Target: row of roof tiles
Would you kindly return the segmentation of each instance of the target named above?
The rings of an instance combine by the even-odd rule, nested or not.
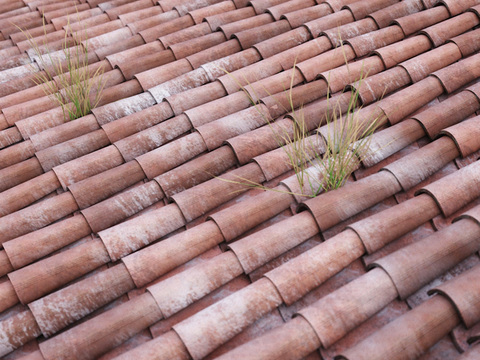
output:
[[[433,138],[445,127],[461,121],[479,109],[478,85],[456,93],[478,77],[477,46],[477,31],[465,32],[478,24],[477,14],[472,2],[450,3],[417,13],[432,4],[416,2],[353,2],[344,10],[334,2],[297,10],[283,25],[280,12],[303,7],[305,3],[285,2],[257,21],[267,21],[254,31],[232,32],[236,37],[227,45],[228,30],[221,28],[223,38],[200,36],[199,49],[214,44],[221,50],[216,56],[224,56],[227,46],[235,53],[219,62],[245,84],[255,100],[261,100],[264,113],[259,115],[229,76],[223,76],[214,63],[208,67],[179,59],[170,46],[169,65],[159,66],[125,82],[129,77],[119,63],[109,62],[121,70],[111,70],[112,93],[128,89],[86,117],[63,125],[57,109],[9,122],[15,126],[4,131],[5,146],[20,142],[4,149],[4,217],[0,219],[4,247],[2,271],[10,279],[2,283],[3,310],[20,301],[30,308],[4,321],[6,352],[40,335],[49,336],[134,288],[144,286],[223,241],[231,241],[288,208],[299,196],[267,192],[214,214],[211,220],[136,252],[140,248],[188,224],[236,196],[232,191],[247,191],[243,185],[210,178],[238,165],[244,165],[222,177],[245,178],[260,183],[273,180],[289,170],[283,152],[263,124],[266,116],[277,120],[273,125],[291,132],[293,117],[282,118],[285,112],[270,94],[281,93],[292,78],[297,86],[293,91],[298,105],[314,101],[302,109],[310,130],[319,126],[333,99],[345,107],[349,93],[324,100],[328,85],[335,92],[358,79],[367,68],[371,77],[357,86],[363,105],[358,121],[368,121],[372,114],[381,114],[391,126],[374,136],[375,150],[367,165],[372,166],[426,134]],[[148,292],[44,342],[34,357],[98,356],[142,329],[172,315],[244,273],[249,274],[305,241],[401,190],[409,190],[460,155],[466,157],[478,151],[476,117],[446,130],[443,137],[388,166],[381,172],[304,203],[307,211],[230,244],[230,250],[148,288]],[[165,356],[203,357],[283,302],[290,305],[355,259],[365,251],[373,253],[386,244],[377,224],[362,231],[355,227],[336,236],[347,238],[356,249],[340,258],[337,270],[292,291],[307,252],[250,285],[176,326],[170,331],[134,351],[151,359],[151,351],[161,345]],[[421,224],[442,213],[447,217],[477,197],[478,166],[471,165],[431,190],[403,204],[404,217],[423,202],[432,207],[413,224]],[[171,31],[175,42],[203,33],[196,28],[188,34],[180,27],[195,27],[201,17],[221,8],[229,20],[241,15],[227,2],[205,8],[196,19],[190,5],[177,4],[178,19],[139,35]],[[323,326],[312,323],[320,317],[300,313],[312,327],[290,321],[300,339],[313,329],[319,339],[303,355],[340,339],[322,340]],[[136,2],[117,7],[99,6],[112,21],[89,35],[110,34],[115,17],[124,11],[127,17]],[[52,293],[56,289],[106,263],[122,258],[122,263]],[[5,111],[5,120],[23,116],[17,110],[42,111],[48,99]],[[318,21],[282,36],[270,38],[293,27],[291,19],[319,17]],[[361,57],[377,49],[377,55],[330,72],[331,67],[342,65],[344,56]],[[452,254],[429,274],[433,279],[460,259]],[[129,216],[156,204],[167,196],[175,202],[124,221]],[[406,120],[399,122],[446,92],[453,95]],[[343,242],[329,241],[312,249],[345,251]],[[259,16],[274,3],[254,1],[251,16]],[[406,279],[403,286],[418,287],[432,278]],[[280,185],[280,189],[298,189],[295,175]],[[282,326],[266,344],[273,351],[280,349],[274,339],[284,331]],[[80,245],[42,260],[44,256],[78,241]],[[439,25],[401,42],[402,38],[439,21]],[[465,181],[465,193],[457,193],[448,184]],[[391,272],[382,267],[388,275],[399,296],[405,297]],[[352,37],[342,50],[328,50],[338,44],[339,38]],[[63,186],[66,192],[29,205]],[[389,241],[414,229],[403,224]],[[364,276],[380,287],[378,270]],[[92,41],[100,46],[111,41],[113,34]],[[147,51],[162,51],[153,36]],[[343,22],[347,25],[318,37],[319,33]],[[167,14],[173,6],[160,1],[161,14]],[[365,319],[352,319],[346,334]],[[394,66],[431,48],[439,47],[398,66]],[[357,282],[342,291],[348,299]],[[474,243],[465,251],[461,258],[477,250]],[[142,47],[137,36],[126,45]],[[389,303],[386,299],[375,304],[377,311]],[[403,90],[376,102],[382,96],[406,86]],[[472,239],[463,234],[469,245],[478,228],[472,225]],[[373,32],[398,17],[395,25]],[[196,132],[165,144],[194,128]],[[94,231],[100,238],[83,242]],[[82,213],[53,223],[80,209]],[[370,357],[360,343],[358,353]],[[262,141],[265,146],[253,148],[251,144]],[[286,53],[275,54],[281,43]],[[37,87],[33,93],[32,100],[41,95]],[[308,266],[318,267],[321,256]],[[380,214],[366,219],[384,220]],[[252,27],[250,20],[238,26]],[[373,244],[364,243],[373,235]],[[117,51],[115,44],[106,51]],[[241,213],[245,222],[236,221]],[[414,247],[403,250],[417,253]],[[299,52],[305,59],[292,56]],[[386,260],[390,267],[396,260]],[[372,198],[372,187],[378,190]]]

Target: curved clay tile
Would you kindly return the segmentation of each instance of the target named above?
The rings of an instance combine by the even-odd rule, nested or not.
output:
[[[45,96],[45,91],[43,86],[34,86],[14,93],[1,98],[0,99],[0,107],[2,110],[15,105],[28,102],[32,100],[41,98]],[[51,81],[45,83],[44,86],[52,86],[54,90],[56,87],[55,82]]]
[[[251,104],[247,96],[241,92],[237,92],[232,94],[205,104],[186,111],[185,112],[193,127],[197,127],[217,119],[247,108]]]
[[[232,1],[223,1],[216,4],[209,6],[190,11],[187,15],[190,15],[194,21],[195,24],[199,24],[203,22],[204,18],[227,12],[234,11],[236,8]],[[217,29],[212,29],[210,30],[214,31]]]
[[[480,77],[480,68],[479,64],[480,58],[480,54],[476,54],[440,70],[436,71],[433,75],[438,78],[447,92],[447,93],[451,93],[454,91]]]
[[[397,251],[380,259],[375,261],[374,266],[378,266],[385,270],[392,279],[398,291],[400,298],[404,299],[416,291],[428,282],[440,275],[473,253],[478,250],[478,235],[480,231],[479,225],[470,220],[461,220],[419,241]]]
[[[185,225],[185,221],[180,210],[176,204],[171,204],[156,210],[151,211],[102,231],[98,233],[113,262],[135,251],[176,230]]]
[[[36,12],[31,12],[19,15],[13,17],[0,20],[1,28],[2,26],[1,34],[6,38],[13,33],[20,32],[19,28],[25,29],[34,28],[42,26],[43,22],[39,12],[35,11]]]
[[[36,72],[40,70],[39,66],[35,63],[33,63],[1,71],[0,72],[0,84],[4,85],[3,84],[12,80],[25,77],[33,81],[31,73]],[[33,70],[31,69],[33,65]],[[18,80],[19,82],[22,80]],[[29,85],[32,86],[34,85]]]
[[[346,61],[352,60],[355,56],[352,48],[348,45],[341,48],[336,48],[307,60],[304,61],[297,64],[298,69],[299,69],[307,82],[314,80],[318,74],[345,64]]]
[[[447,9],[443,6],[437,6],[429,9],[426,5],[427,10],[412,14],[397,19],[392,23],[399,25],[402,29],[405,35],[408,36],[413,34],[427,27],[445,20],[449,18],[449,14]]]
[[[327,348],[347,334],[349,332],[381,310],[388,304],[394,300],[398,295],[395,287],[388,275],[383,271],[379,269],[374,269],[325,296],[318,301],[307,307],[299,311],[300,315],[305,318],[312,327],[320,340],[322,347]]]
[[[160,147],[136,158],[149,180],[168,171],[190,159],[208,150],[200,134],[196,133],[192,133]]]
[[[284,71],[269,77],[247,85],[242,89],[253,103],[257,103],[262,98],[287,90],[291,89],[304,81],[304,79],[299,70],[296,68],[290,70]],[[267,116],[268,110],[257,105],[256,108]]]
[[[120,166],[112,166],[112,168],[86,178],[82,181],[74,183],[69,185],[69,189],[78,204],[79,208],[83,209],[109,197],[114,194],[131,186],[139,181],[143,180],[146,177],[141,168],[136,161],[131,161]]]
[[[119,151],[113,146],[109,146],[104,148],[57,166],[52,170],[57,176],[62,187],[66,190],[68,186],[112,168],[121,165],[124,161]]]
[[[212,31],[217,31],[220,26],[230,23],[232,23],[249,18],[255,16],[255,10],[251,7],[246,7],[244,8],[240,8],[226,12],[210,16],[205,17],[204,19],[209,25]]]
[[[448,298],[452,302],[459,313],[462,320],[466,327],[469,328],[475,325],[480,319],[480,308],[478,305],[480,301],[477,288],[478,286],[478,281],[477,281],[480,269],[480,266],[476,266],[469,271],[463,273],[451,281],[449,281],[429,291],[429,294],[436,293],[440,294]],[[465,288],[468,291],[470,296],[465,296]]]
[[[341,66],[331,70],[327,70],[316,77],[322,79],[327,83],[331,93],[335,93],[344,90],[345,86],[353,82],[365,77],[374,75],[384,70],[384,66],[381,59],[377,56],[371,56],[355,62]]]
[[[109,88],[103,89],[102,96],[98,104],[100,106],[120,100],[125,98],[129,98],[135,95],[142,93],[142,89],[140,84],[136,79],[132,79]]]
[[[466,58],[467,57],[479,51],[480,49],[477,39],[478,40],[480,36],[480,30],[476,29],[465,33],[461,35],[454,37],[446,42],[452,42],[456,44],[462,53],[462,57]]]
[[[76,22],[85,21],[91,18],[99,16],[103,13],[100,8],[94,8],[82,11],[75,14],[75,16],[70,16],[66,15],[66,16],[57,17],[51,20],[51,25],[46,26],[54,26],[55,30],[59,30],[70,24],[68,23],[72,24]]]
[[[34,156],[39,160],[44,172],[50,171],[53,167],[77,158],[97,150],[110,144],[110,141],[103,130],[99,129],[90,133],[83,135],[67,141],[36,152]]]
[[[218,357],[219,360],[240,360],[246,358],[260,360],[272,360],[281,358],[290,359],[295,359],[306,358],[311,353],[311,349],[316,349],[322,345],[309,323],[301,317],[296,317],[289,321],[285,324],[267,332],[261,336],[256,336],[251,340]],[[298,334],[298,336],[292,336],[292,334]],[[314,352],[313,359],[316,359]]]
[[[361,160],[363,165],[368,168],[371,167],[390,156],[396,153],[424,136],[425,132],[422,126],[412,119],[408,119],[375,133],[371,138],[368,144],[368,148],[365,148]]]
[[[234,114],[222,118],[196,128],[195,130],[201,135],[207,147],[210,151],[222,145],[224,141],[228,139],[255,129],[266,124],[269,120],[269,116],[268,111],[264,105],[260,104],[260,105],[246,109]]]
[[[470,165],[465,167],[446,177],[441,179],[434,183],[425,186],[416,193],[427,193],[435,199],[445,217],[451,216],[453,214],[460,208],[466,205],[472,201],[477,197],[479,164],[475,162]],[[452,178],[459,182],[457,184],[452,182]],[[463,179],[461,182],[456,179],[457,178]]]
[[[70,249],[24,267],[8,274],[8,277],[12,284],[20,301],[25,304],[27,304],[49,293],[57,288],[61,285],[70,282],[104,264],[110,260],[100,240],[96,239],[77,246]],[[39,279],[42,278],[42,285],[39,287]]]
[[[105,313],[99,315],[90,321],[77,326],[57,336],[42,343],[40,347],[42,354],[45,359],[71,359],[72,356],[79,357],[97,358],[105,352],[121,343],[125,337],[128,337],[151,325],[162,318],[160,311],[154,300],[150,294],[146,293],[116,307]],[[79,338],[85,339],[90,345],[87,350],[81,343],[74,341]],[[109,333],[109,336],[101,335],[104,331],[105,327],[112,329],[116,329],[116,331]]]
[[[272,118],[276,118],[289,112],[293,112],[292,108],[298,110],[298,116],[304,116],[304,109],[308,104],[320,99],[327,95],[327,85],[324,80],[320,79],[279,92],[263,98],[260,100],[267,108]]]
[[[120,152],[125,161],[129,161],[158,147],[166,143],[170,140],[191,130],[191,125],[185,115],[180,115],[180,116],[173,118],[129,136],[114,143],[114,144]]]
[[[139,288],[145,286],[165,274],[217,245],[223,241],[223,237],[218,228],[213,222],[208,221],[189,230],[182,232],[151,245],[146,248],[133,253],[122,258],[122,261],[125,265],[135,284]],[[170,255],[175,253],[175,257]]]
[[[366,250],[367,254],[372,254],[394,240],[415,229],[422,224],[440,214],[440,209],[432,197],[424,195],[420,195],[362,220],[355,222],[347,227],[356,232],[360,238]]]
[[[21,103],[12,106],[8,108],[3,108],[2,112],[10,126],[14,125],[18,121],[22,120],[58,107],[58,102],[53,98],[44,95],[44,96],[39,98],[33,99],[25,103]]]
[[[68,245],[81,238],[89,236],[91,230],[84,217],[80,216],[74,216],[32,232],[18,237],[2,244],[10,262],[14,269],[19,269],[51,253]]]
[[[246,274],[248,274],[273,259],[303,242],[318,233],[318,229],[312,216],[308,213],[302,213],[261,230],[251,235],[247,236],[236,242],[231,243],[229,247],[236,255]]]
[[[225,35],[221,32],[214,32],[203,36],[202,37],[200,33],[198,38],[194,38],[183,42],[179,42],[168,46],[173,53],[176,59],[186,58],[187,56],[195,54],[205,49],[208,49],[214,46],[222,43],[226,41]],[[165,43],[163,42],[163,43],[165,47]]]
[[[100,60],[104,60],[108,55],[114,54],[130,49],[145,45],[143,38],[138,34],[127,38],[122,41],[116,42],[100,47],[95,50],[95,53]]]
[[[352,91],[357,94],[363,105],[372,104],[378,100],[382,100],[389,94],[409,84],[411,80],[407,72],[404,68],[398,66],[370,76],[365,79],[361,79],[352,85],[353,89]],[[364,74],[360,74],[361,77]]]
[[[228,145],[232,148],[240,164],[243,165],[249,162],[255,157],[267,152],[275,149],[285,142],[283,140],[286,136],[293,137],[293,121],[288,118],[280,119],[270,124],[232,138],[226,141]]]
[[[83,11],[86,10],[91,9],[89,5],[85,3],[81,4],[76,4],[72,6],[61,8],[54,10],[48,10],[44,8],[39,8],[39,11],[41,11],[47,23],[51,23],[51,20],[55,18],[67,15],[70,15],[71,17],[75,17],[75,14]]]
[[[457,123],[475,113],[480,107],[480,99],[470,91],[463,91],[459,93],[449,97],[435,106],[429,108],[424,111],[414,115],[412,118],[420,122],[428,135],[432,139],[439,134],[441,130],[449,126]]]
[[[461,13],[467,9],[467,8],[478,4],[478,1],[474,0],[462,0],[458,1],[446,0],[442,0],[441,3],[446,6],[451,15],[451,16],[455,16]]]
[[[8,56],[8,59],[1,61],[0,66],[0,71],[5,69],[12,68],[26,64],[32,63],[30,57],[26,54],[21,54],[14,56]]]
[[[178,11],[181,17],[186,14],[197,9],[201,9],[201,8],[205,9],[208,7],[217,8],[216,4],[224,1],[222,0],[203,0],[187,1],[169,0],[165,0],[167,1],[176,2],[174,9]],[[165,11],[164,2],[166,1],[162,1],[161,6]]]
[[[10,145],[16,144],[22,141],[23,139],[19,130],[15,127],[7,128],[0,133],[0,149],[7,151],[12,150]],[[0,155],[0,167],[9,166],[5,164],[10,162],[10,166],[18,161],[13,160],[9,160],[7,156]],[[26,151],[24,155],[16,154],[20,155],[20,159],[24,159],[31,156],[31,151]],[[27,149],[32,147],[31,143],[27,139]],[[9,150],[3,149],[10,146]],[[2,155],[5,152],[0,152]],[[23,144],[19,146],[26,145],[22,143]],[[11,152],[14,153],[15,151]]]
[[[166,173],[159,176],[154,179],[160,186],[166,197],[170,197],[175,194],[190,188],[206,181],[216,176],[220,176],[224,172],[236,165],[236,159],[231,149],[227,146],[223,146],[219,148],[192,160]]]
[[[187,58],[191,65],[196,68],[201,67],[207,72],[208,79],[212,82],[218,78],[226,74],[226,72],[230,73],[257,62],[261,60],[261,56],[256,49],[252,48],[242,51],[237,40],[234,39],[220,45],[221,49],[216,49],[221,51],[228,50],[227,56],[221,57],[222,53],[218,54],[214,53],[205,58],[203,55],[207,55],[209,49],[207,49]]]
[[[142,37],[146,43],[152,42],[161,37],[192,26],[195,25],[193,19],[189,15],[185,16],[182,16],[178,18],[165,22],[138,32]],[[158,16],[162,16],[162,14]]]
[[[276,36],[291,30],[289,23],[285,20],[279,20],[279,21],[248,29],[233,33],[231,36],[237,39],[241,45],[242,49],[247,49],[258,43]]]
[[[478,25],[480,21],[478,17],[472,12],[465,12],[465,13],[431,26],[421,31],[421,34],[424,34],[428,36],[434,45],[435,47],[439,46],[449,39],[453,37],[463,33],[469,30]]]
[[[30,311],[26,310],[27,311],[22,311],[14,315],[0,324],[0,328],[3,334],[4,333],[7,340],[5,342],[0,348],[0,353],[2,356],[7,354],[25,343],[29,340],[32,340],[41,335],[41,332]],[[27,341],[23,340],[27,338]]]
[[[364,18],[368,15],[378,11],[384,8],[390,7],[398,2],[398,0],[375,0],[371,1],[360,1],[354,2],[343,7],[349,10],[353,15],[354,19],[357,21]],[[391,10],[393,12],[398,8],[396,7]]]
[[[324,193],[316,198],[308,200],[301,205],[300,209],[308,209],[314,216],[320,229],[325,230],[338,223],[354,215],[401,190],[400,185],[394,176],[383,171],[365,178],[357,181],[355,183],[347,184],[341,188]],[[342,206],[343,203],[348,204],[348,206]]]
[[[276,287],[286,305],[290,305],[298,300],[339,272],[353,261],[361,256],[364,251],[363,245],[358,237],[353,231],[347,230],[299,255],[280,266],[266,273],[265,277],[269,278]],[[316,227],[310,216],[310,223],[309,228],[313,231]],[[307,220],[305,212],[300,214],[293,217],[297,218],[300,215],[303,219]],[[298,240],[305,241],[306,238]]]
[[[215,100],[224,98],[227,95],[224,88],[221,84],[222,83],[214,81],[216,82],[209,83],[199,87],[193,88],[170,96],[164,99],[171,107],[175,115],[179,115],[188,109],[192,109],[203,104],[207,104]]]
[[[39,161],[35,157],[23,161],[0,170],[0,191],[4,191],[24,182],[36,177],[43,173],[42,168]]]
[[[462,55],[455,44],[448,43],[438,48],[429,51],[399,64],[399,65],[406,69],[413,83],[417,82],[423,79],[435,70],[441,69],[461,59]]]
[[[15,138],[11,140],[17,140],[21,142],[18,143],[3,149],[0,152],[0,162],[1,168],[5,168],[27,159],[34,155],[35,149],[31,141],[31,140],[21,141],[21,137],[17,135],[18,131],[17,129]],[[15,127],[4,130],[4,132],[9,132],[8,130],[12,129],[16,129]],[[10,140],[10,137],[4,140]]]
[[[194,69],[186,59],[181,59],[146,71],[144,71],[136,74],[135,77],[141,85],[144,91],[146,91],[160,84],[161,85],[165,82],[171,80],[188,73]]]
[[[268,14],[259,15],[250,17],[232,22],[227,23],[220,26],[218,28],[219,31],[222,31],[227,39],[231,39],[232,35],[249,29],[253,29],[273,22],[272,15]]]
[[[315,6],[308,7],[304,9],[298,10],[285,14],[280,18],[285,18],[289,23],[292,28],[296,28],[306,23],[330,14],[332,13],[332,9],[329,5],[325,3],[320,4]]]
[[[269,58],[274,55],[294,47],[311,40],[311,36],[309,32],[303,27],[299,27],[299,28],[292,30],[265,40],[258,43],[252,46],[259,52],[263,59]]]
[[[248,181],[255,183],[261,183],[265,180],[260,168],[256,164],[251,163],[222,175],[220,179],[213,179],[182,192],[172,196],[172,200],[177,204],[187,222],[189,222],[204,214],[227,201],[248,190],[245,186],[243,182]],[[198,199],[193,202],[192,199]]]
[[[205,22],[209,25],[211,30],[215,31],[219,30],[220,26],[227,24],[234,23],[238,21],[250,18],[255,16],[255,10],[249,6],[244,8],[239,8],[236,10],[232,10],[227,12],[221,13],[214,15],[205,17]]]
[[[350,93],[333,94],[330,98],[324,99],[323,97],[308,104],[303,107],[301,117],[302,115],[302,120],[305,124],[306,128],[310,131],[314,130],[324,124],[332,109],[334,109],[342,113],[346,112],[350,103],[351,95]],[[290,113],[288,116],[295,120],[294,116]]]
[[[428,144],[417,151],[406,156],[392,163],[385,166],[384,169],[392,173],[405,191],[406,191],[430,176],[458,156],[459,152],[454,142],[447,137],[443,137],[433,142]]]
[[[120,20],[110,21],[107,14],[104,14],[95,18],[91,18],[85,21],[68,25],[64,28],[71,33],[76,43],[80,43],[88,40],[89,47],[90,49],[90,41],[95,39],[95,38],[103,35],[107,35],[111,32],[118,30],[125,29],[122,24]],[[98,22],[92,22],[97,18],[103,20],[97,25]]]
[[[119,265],[96,273],[91,276],[63,289],[46,296],[29,304],[29,307],[34,317],[44,336],[51,336],[68,325],[121,296],[135,287],[128,273],[123,265]],[[45,311],[50,308],[55,304],[60,305],[53,311]],[[91,301],[80,301],[89,297]]]
[[[420,81],[385,98],[378,102],[378,107],[381,108],[387,117],[390,124],[394,125],[402,120],[443,93],[443,89],[440,82],[434,77],[430,76],[425,79]]]
[[[139,10],[147,8],[149,9],[153,7],[152,1],[150,0],[140,0],[129,3],[106,10],[105,12],[109,17],[112,20],[118,19],[121,14],[125,14],[130,12]]]
[[[142,45],[135,48],[122,51],[116,54],[108,55],[107,58],[108,61],[113,67],[122,65],[131,61],[132,57],[139,58],[149,55],[155,54],[165,49],[163,47],[158,40],[153,42]]]
[[[165,24],[180,17],[177,11],[171,10],[172,11],[162,12],[157,14],[153,14],[146,18],[136,20],[133,22],[129,22],[126,26],[131,30],[133,34],[138,34],[142,31],[162,24]],[[181,20],[183,22],[191,20],[186,17]]]
[[[355,21],[351,12],[347,10],[342,10],[331,14],[327,15],[312,21],[302,24],[304,26],[308,29],[314,38],[317,38],[324,31],[344,25]]]
[[[289,149],[292,147],[299,146],[291,143],[287,145],[280,147],[281,141],[277,145],[277,149],[268,152],[257,156],[252,160],[260,166],[267,181],[272,180],[280,175],[293,169],[292,163],[290,160],[291,155],[294,150]],[[316,154],[323,154],[324,150],[323,144],[316,135],[313,135],[305,138],[305,152],[310,154],[302,155],[306,157],[314,158]]]
[[[253,7],[256,13],[257,14],[261,14],[267,11],[268,8],[287,2],[289,0],[251,0],[253,1],[249,1],[249,5]]]
[[[332,48],[340,47],[343,43],[343,41],[348,39],[372,32],[378,29],[378,28],[374,20],[370,18],[366,18],[361,20],[350,23],[331,29],[321,32],[319,36],[327,36],[332,44]]]
[[[30,140],[36,150],[39,151],[63,142],[99,129],[99,126],[94,115],[90,114],[80,118],[43,131],[37,134],[31,136]]]
[[[404,315],[391,322],[367,338],[337,356],[339,360],[353,359],[364,360],[378,360],[387,358],[394,360],[409,358],[417,358],[424,352],[452,330],[459,322],[459,318],[450,302],[441,296],[435,296],[435,297],[418,306]]]
[[[175,61],[175,57],[171,49],[169,49],[164,51],[158,52],[148,55],[141,56],[140,59],[135,59],[137,61],[132,61],[133,59],[129,59],[117,65],[122,72],[126,79],[130,79],[134,77],[134,75],[142,73],[147,71]],[[157,40],[155,43],[160,44]]]
[[[260,224],[287,209],[293,201],[293,197],[289,193],[285,193],[289,190],[280,185],[278,191],[267,191],[262,193],[255,197],[253,201],[243,201],[228,208],[215,213],[209,216],[209,219],[213,220],[220,230],[226,242],[230,242],[255,226]],[[242,221],[237,220],[242,217]]]
[[[211,34],[211,30],[207,23],[201,23],[200,24],[192,26],[182,30],[163,36],[159,37],[158,39],[165,49],[172,45],[193,39],[204,35]]]
[[[162,103],[150,106],[140,110],[135,108],[133,108],[137,111],[113,121],[105,123],[102,128],[106,133],[111,143],[113,143],[153,126],[171,117],[174,115],[170,106],[167,103],[163,102]],[[152,98],[149,94],[146,98]]]
[[[162,200],[164,196],[156,181],[151,181],[120,193],[82,210],[81,211],[92,230],[96,233],[119,223],[131,216]]]
[[[12,218],[17,217],[13,213],[44,197],[59,188],[60,184],[56,175],[51,170],[50,172],[43,174],[14,187],[3,192],[0,201],[0,213],[3,217],[8,214],[12,214]],[[31,220],[30,222],[27,216],[24,220],[27,224],[31,222],[31,226],[35,226]],[[14,232],[18,229],[12,229]],[[24,209],[28,212],[30,210]]]
[[[441,133],[450,136],[454,140],[458,147],[462,157],[466,157],[477,151],[480,149],[480,145],[478,142],[479,123],[480,117],[477,116],[473,118],[465,120],[460,123],[444,129]]]
[[[160,6],[156,5],[145,8],[132,11],[127,13],[121,14],[118,17],[122,22],[124,25],[150,17],[163,13],[163,11]]]
[[[265,315],[280,304],[281,300],[273,285],[266,279],[260,279],[251,285],[244,288],[208,307],[185,320],[172,327],[182,340],[193,359],[201,359],[218,347],[237,334],[257,319]],[[226,303],[231,301],[236,302],[244,301],[245,306],[233,308],[226,306]],[[214,329],[221,329],[221,331],[211,331]]]
[[[266,11],[271,14],[276,21],[277,21],[285,14],[300,10],[307,8],[312,7],[317,4],[312,0],[308,1],[298,0],[293,0],[269,7]]]
[[[174,331],[170,331],[160,336],[154,338],[154,339],[134,348],[129,351],[119,355],[116,360],[126,360],[132,357],[142,359],[142,358],[154,360],[169,359],[189,359],[190,357],[182,341]],[[161,348],[161,353],[157,350]]]
[[[402,30],[397,26],[392,25],[388,27],[349,39],[344,42],[352,47],[357,57],[361,57],[365,56],[369,54],[373,51],[381,48],[393,43],[394,44],[402,40],[404,36]]]
[[[141,111],[147,108],[153,107],[156,103],[154,98],[148,93],[138,93],[140,94],[121,98],[114,102],[92,109],[92,112],[96,119],[99,125],[103,126],[116,120]]]
[[[393,20],[415,13],[422,11],[425,8],[420,0],[412,0],[408,1],[402,1],[372,13],[367,16],[375,20],[379,28],[383,28],[391,24]]]
[[[232,252],[225,252],[197,265],[183,271],[158,283],[147,288],[147,290],[154,298],[165,318],[169,317],[188,306],[199,299],[242,274],[243,270],[236,257]],[[193,286],[187,285],[190,281],[185,279],[192,279],[191,284],[196,284]]]

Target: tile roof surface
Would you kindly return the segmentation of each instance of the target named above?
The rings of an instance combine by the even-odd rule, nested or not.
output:
[[[0,274],[0,355],[7,359],[350,359],[480,359],[480,0],[51,0],[0,0]],[[355,121],[365,125],[376,117],[381,125],[372,137],[364,160],[355,162],[353,174],[341,188],[313,196],[312,190],[300,184],[278,133],[293,135],[300,112],[312,144],[322,153],[333,129],[326,122],[334,109],[346,113],[354,90],[358,97]],[[87,53],[90,73],[102,67],[106,81],[100,102],[88,115],[67,122],[61,108],[36,84],[34,73],[47,74],[50,70],[20,27],[46,48],[39,50],[66,64],[64,45]],[[326,180],[314,165],[305,170],[320,183]],[[275,191],[246,186],[244,182],[258,183]],[[58,89],[62,88],[58,76],[49,80]]]

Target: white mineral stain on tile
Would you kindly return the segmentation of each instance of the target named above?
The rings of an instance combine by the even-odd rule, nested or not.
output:
[[[188,73],[180,76],[161,84],[154,87],[148,90],[159,104],[161,102],[166,98],[172,95],[174,95],[205,84],[209,82],[207,74],[203,68],[199,68]]]
[[[29,64],[20,66],[13,68],[1,71],[0,72],[0,83],[2,83],[21,77],[28,75],[29,75],[34,71],[39,71],[39,68],[37,64],[33,63],[34,64]]]

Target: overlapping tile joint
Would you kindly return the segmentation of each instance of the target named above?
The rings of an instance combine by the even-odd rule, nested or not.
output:
[[[371,359],[480,359],[480,87],[480,0],[226,0],[0,0],[0,312],[0,355],[7,359]],[[357,94],[355,122],[368,124],[375,117],[382,124],[370,141],[367,155],[344,186],[312,197],[300,184],[278,134],[291,134],[301,120],[315,140],[329,137],[325,123],[334,110],[346,112],[352,101],[352,90]],[[47,44],[50,57],[65,62],[64,44],[87,52],[90,70],[104,68],[106,82],[101,101],[88,115],[67,122],[61,108],[36,84],[34,75],[49,72],[22,29],[27,30],[37,43]],[[247,187],[245,182],[264,184],[275,191]],[[323,180],[313,166],[306,171]]]

